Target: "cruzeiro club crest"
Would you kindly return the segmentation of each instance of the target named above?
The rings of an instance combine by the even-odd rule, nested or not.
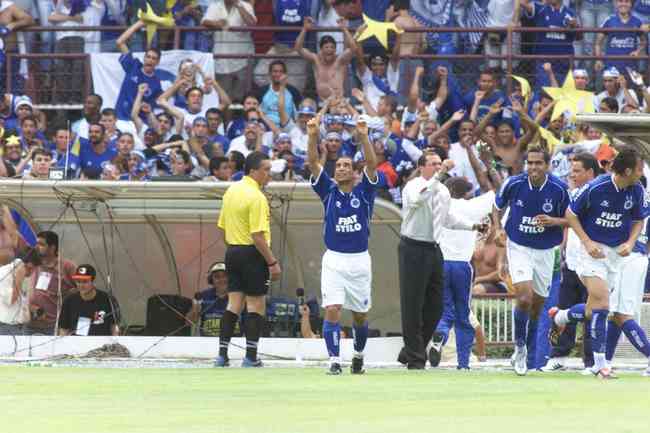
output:
[[[553,204],[551,199],[546,199],[544,205],[543,203],[542,210],[546,213],[551,213],[553,209]]]
[[[360,201],[357,197],[353,197],[350,201],[350,206],[355,209],[360,207]]]
[[[633,200],[631,195],[627,195],[624,204],[624,209],[626,210],[630,210],[633,206],[634,205]]]

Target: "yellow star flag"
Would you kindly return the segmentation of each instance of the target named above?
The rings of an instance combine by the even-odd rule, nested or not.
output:
[[[144,22],[146,26],[147,41],[147,45],[150,46],[158,27],[172,27],[176,24],[170,12],[162,17],[155,14],[149,2],[146,2],[147,8],[146,12],[141,11],[143,10],[138,10],[138,18]]]
[[[542,138],[546,141],[547,145],[547,149],[550,154],[553,154],[553,152],[556,146],[560,144],[560,140],[557,138],[548,130],[546,128],[540,127],[539,129],[539,133],[541,137]]]
[[[374,36],[381,44],[384,48],[388,50],[388,31],[391,30],[397,33],[403,33],[403,29],[396,26],[395,23],[380,22],[369,18],[364,13],[363,18],[366,27],[356,37],[356,41],[362,41]]]
[[[524,99],[524,105],[527,105],[529,98],[531,94],[531,87],[529,83],[525,78],[515,75],[510,74],[512,75],[509,76],[514,79],[518,82],[520,82],[522,95]]]
[[[569,70],[565,80],[563,86],[559,88],[553,87],[543,87],[543,90],[556,101],[551,118],[551,121],[555,120],[566,111],[568,111],[575,115],[579,113],[594,113],[595,111],[593,103],[594,93],[576,89],[573,77],[573,71]]]

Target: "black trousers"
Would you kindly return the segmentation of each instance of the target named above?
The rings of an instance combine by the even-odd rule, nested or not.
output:
[[[417,367],[423,366],[426,361],[426,346],[432,335],[442,315],[443,309],[443,255],[437,243],[420,242],[403,236],[398,247],[398,255],[402,328],[404,347],[400,356],[401,360],[410,366]]]

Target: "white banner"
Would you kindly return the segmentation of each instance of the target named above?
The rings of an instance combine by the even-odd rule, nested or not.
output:
[[[102,96],[103,100],[103,108],[113,107],[114,109],[125,74],[119,62],[120,53],[92,53],[91,58],[91,70],[94,88],[94,92]],[[157,69],[167,73],[169,81],[162,81],[163,90],[169,87],[177,76],[180,63],[184,60],[189,58],[200,67],[207,77],[214,77],[214,61],[213,54],[187,50],[163,51],[161,61]],[[204,96],[204,106],[211,107],[218,107],[218,95],[213,91]],[[135,58],[143,62],[144,52],[132,53]],[[201,77],[197,77],[197,84],[202,85]]]

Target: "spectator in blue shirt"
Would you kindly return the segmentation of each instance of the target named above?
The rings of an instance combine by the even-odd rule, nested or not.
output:
[[[103,169],[103,163],[112,161],[117,155],[117,151],[115,147],[110,146],[105,138],[105,129],[100,123],[92,123],[89,128],[89,140],[80,139],[81,144],[78,156],[78,165],[81,170],[81,179],[99,179]]]
[[[125,73],[125,77],[120,89],[115,109],[119,120],[131,121],[131,110],[136,97],[138,93],[138,86],[144,82],[149,86],[142,100],[153,108],[157,107],[156,100],[162,93],[161,80],[156,70],[161,58],[161,52],[156,48],[149,48],[145,53],[143,62],[133,57],[128,48],[127,42],[135,32],[145,26],[144,22],[139,20],[123,33],[117,40],[117,45],[122,53],[119,60],[122,67]]]
[[[534,54],[555,56],[560,55],[574,55],[573,43],[576,37],[576,32],[555,31],[551,29],[574,29],[579,26],[574,11],[562,5],[562,0],[552,0],[547,4],[535,2],[528,0],[522,0],[521,4],[527,17],[533,20],[534,26],[548,28],[552,31],[537,33],[534,50]],[[570,65],[567,59],[550,61],[555,77],[565,77]],[[539,60],[536,67],[536,83],[538,87],[550,85],[548,75],[543,69],[543,65],[548,60]]]
[[[261,109],[274,124],[281,128],[285,127],[295,116],[296,110],[295,105],[300,103],[300,92],[292,86],[287,84],[287,68],[284,62],[280,60],[274,60],[269,67],[269,72],[271,84],[264,87],[260,93]]]
[[[619,29],[625,28],[631,30],[628,32],[609,32],[599,33],[596,39],[594,50],[594,55],[601,56],[603,42],[605,42],[605,48],[604,52],[605,56],[613,56],[626,55],[638,57],[645,51],[647,41],[646,36],[642,33],[634,31],[634,29],[640,29],[643,23],[640,19],[631,14],[633,0],[615,0],[617,12],[606,19],[601,28],[608,29],[612,28]],[[638,61],[631,60],[597,60],[594,66],[596,71],[616,67],[619,71],[624,72],[627,66],[634,70],[638,70]]]

